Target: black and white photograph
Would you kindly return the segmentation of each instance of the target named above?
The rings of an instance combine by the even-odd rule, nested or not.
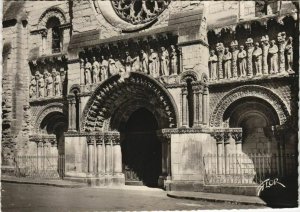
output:
[[[113,0],[35,0],[19,1],[1,0],[2,26],[0,36],[2,52],[1,77],[1,211],[8,212],[139,211],[211,211],[226,210],[271,211],[275,209],[286,211],[297,211],[299,206],[299,141],[299,1],[261,0],[257,1]]]

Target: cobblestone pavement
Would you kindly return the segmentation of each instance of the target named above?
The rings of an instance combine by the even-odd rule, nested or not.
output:
[[[102,211],[147,210],[188,210],[211,209],[235,209],[264,208],[260,206],[248,205],[239,205],[227,203],[223,203],[202,201],[179,199],[174,199],[166,196],[166,192],[162,190],[144,187],[112,188],[114,189],[104,188],[62,188],[49,186],[22,184],[6,183],[2,183],[2,211],[71,211]]]

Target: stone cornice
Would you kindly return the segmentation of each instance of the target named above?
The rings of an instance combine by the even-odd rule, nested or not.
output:
[[[29,100],[30,105],[44,105],[49,103],[58,102],[60,103],[64,101],[64,97],[51,96],[49,97],[40,98],[34,99],[34,98]]]

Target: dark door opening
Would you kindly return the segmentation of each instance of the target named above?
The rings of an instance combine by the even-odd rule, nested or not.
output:
[[[158,139],[156,135],[156,130],[158,129],[158,125],[156,120],[153,114],[146,109],[142,108],[133,113],[130,117],[125,126],[121,131],[122,137],[124,137],[121,144],[122,152],[123,165],[123,169],[125,173],[125,179],[127,184],[137,185],[141,185],[141,184],[152,187],[156,187],[158,182],[159,175],[161,174],[161,144]]]

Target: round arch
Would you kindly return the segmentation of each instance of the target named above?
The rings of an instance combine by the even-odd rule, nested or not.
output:
[[[232,90],[222,98],[220,100],[216,106],[212,111],[210,119],[210,127],[220,127],[223,121],[223,117],[228,107],[236,101],[242,98],[249,97],[254,97],[262,100],[266,102],[273,108],[277,115],[279,120],[279,124],[281,125],[285,124],[287,120],[290,115],[290,112],[288,108],[278,95],[269,89],[262,86],[254,85],[247,85],[241,86],[236,88]]]
[[[174,100],[169,92],[161,84],[151,77],[143,73],[131,72],[128,78],[123,79],[118,75],[114,75],[98,86],[85,106],[82,117],[83,122],[81,126],[81,130],[86,131],[101,131],[105,130],[105,123],[110,123],[108,120],[116,114],[120,114],[128,112],[130,107],[135,107],[139,104],[144,107],[148,105],[148,108],[157,108],[155,113],[164,119],[162,127],[169,128],[176,127],[178,122],[178,111]],[[111,122],[115,123],[116,121]]]
[[[37,117],[34,123],[34,129],[38,130],[40,127],[42,122],[49,113],[55,112],[63,114],[63,104],[61,103],[52,103],[50,104],[49,104],[38,113],[36,117]]]
[[[67,21],[63,11],[60,8],[54,7],[48,9],[44,12],[43,13],[39,19],[38,25],[38,29],[41,29],[46,28],[47,23],[48,21],[51,17],[55,17],[59,20],[60,24],[65,24]]]

